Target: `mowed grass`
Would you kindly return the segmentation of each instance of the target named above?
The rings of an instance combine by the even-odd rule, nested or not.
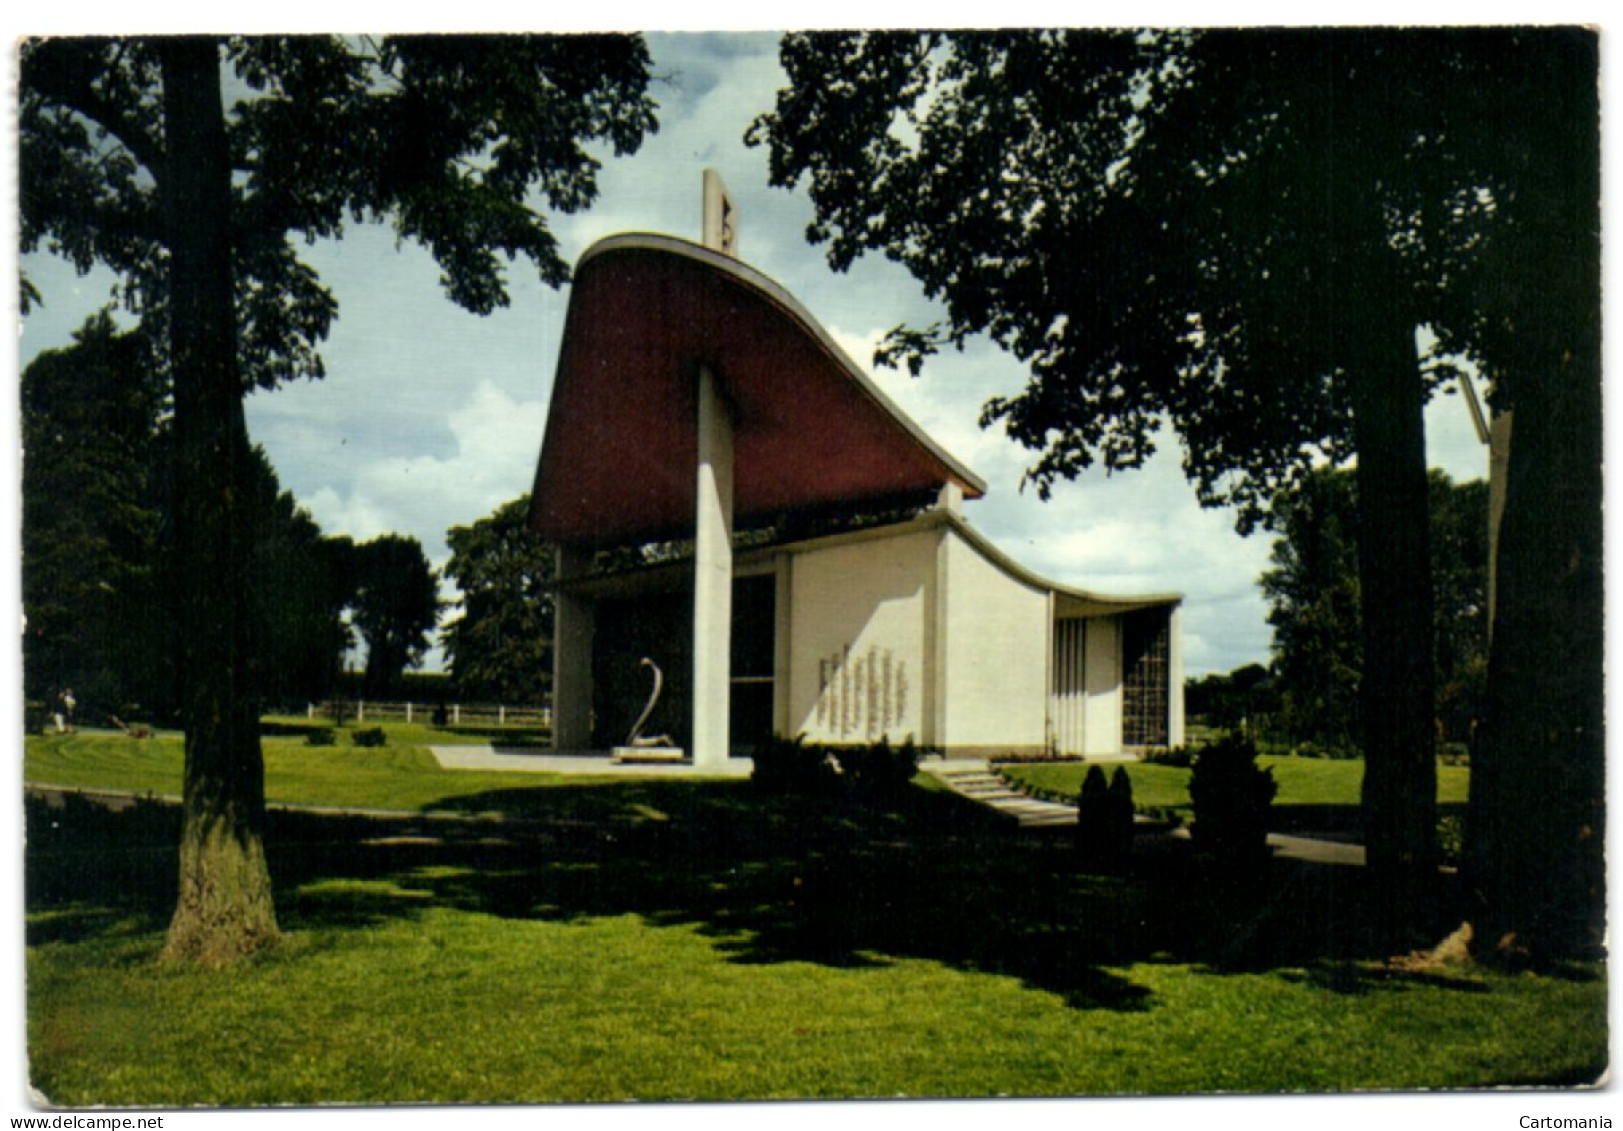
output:
[[[381,747],[311,746],[296,736],[263,737],[267,800],[274,803],[412,811],[443,809],[485,812],[509,812],[512,805],[524,805],[525,791],[566,781],[562,775],[550,774],[448,770],[441,768],[426,746],[413,743],[415,725],[386,724],[389,744]],[[101,789],[174,797],[182,793],[184,746],[178,734],[140,740],[83,732],[69,735],[30,736],[25,743],[25,781],[83,789]]]
[[[265,743],[270,790],[331,805],[521,814],[519,824],[271,813],[266,831],[284,943],[236,969],[208,971],[156,962],[175,889],[176,810],[148,802],[114,814],[72,797],[58,807],[29,803],[27,864],[28,1026],[31,1083],[55,1103],[74,1106],[432,1102],[511,1102],[1306,1091],[1580,1083],[1606,1067],[1605,983],[1599,966],[1512,975],[1472,969],[1397,973],[1363,936],[1361,870],[1271,862],[1269,873],[1228,885],[1173,841],[1145,847],[1128,877],[1091,876],[1077,868],[1068,837],[1019,837],[953,796],[916,788],[888,802],[765,796],[746,781],[602,780],[442,772],[421,749],[312,748],[275,738]],[[117,781],[179,781],[179,745],[81,736],[30,741],[28,770]],[[1444,892],[1437,926],[1458,921]]]
[[[1262,755],[1257,765],[1271,769],[1279,788],[1274,804],[1278,806],[1359,806],[1364,763],[1356,760],[1336,760]],[[1190,769],[1149,763],[1130,763],[1126,766],[1137,806],[1170,809],[1189,808],[1188,785]],[[1088,765],[1074,762],[1008,765],[1003,772],[1011,779],[1050,794],[1074,798],[1079,794]],[[1469,767],[1438,764],[1438,802],[1447,806],[1466,803],[1469,785]],[[1105,766],[1108,775],[1115,767]]]

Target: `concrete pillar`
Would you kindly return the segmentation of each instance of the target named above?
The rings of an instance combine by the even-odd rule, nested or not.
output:
[[[1114,757],[1122,752],[1123,667],[1121,650],[1122,616],[1090,618],[1085,636],[1084,677],[1087,698],[1083,708],[1084,748],[1089,757]]]
[[[951,535],[944,528],[937,533],[934,564],[927,577],[924,589],[923,684],[921,690],[920,746],[936,749],[950,758],[949,739],[948,665],[949,587],[948,579]]]
[[[714,372],[701,366],[698,377],[697,418],[698,453],[695,542],[692,734],[692,757],[695,765],[724,765],[729,756],[732,597],[733,471],[733,423]]]
[[[552,748],[556,751],[576,751],[590,749],[592,742],[592,658],[594,627],[594,609],[590,600],[568,594],[560,590],[555,597]],[[560,581],[576,576],[586,570],[590,555],[580,549],[560,548],[557,553],[556,577]]]
[[[793,677],[791,649],[794,581],[793,583],[794,556],[790,554],[779,554],[775,576],[774,671],[773,696],[773,729],[775,737],[792,738],[795,730],[791,717]]]

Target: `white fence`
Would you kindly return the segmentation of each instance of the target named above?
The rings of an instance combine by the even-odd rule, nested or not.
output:
[[[552,728],[552,713],[549,707],[493,704],[458,704],[448,703],[443,705],[445,726],[476,725]],[[346,717],[358,723],[370,721],[394,721],[432,723],[441,705],[433,702],[382,702],[359,700],[345,704]],[[306,718],[332,717],[331,704],[308,704]]]

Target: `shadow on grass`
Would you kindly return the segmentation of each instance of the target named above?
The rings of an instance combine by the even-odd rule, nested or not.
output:
[[[1373,982],[1338,972],[1374,955],[1362,933],[1362,870],[1269,862],[1266,880],[1226,883],[1179,841],[1144,844],[1127,876],[1093,876],[1078,869],[1070,835],[1021,834],[951,795],[913,788],[894,800],[767,796],[749,782],[645,781],[502,790],[436,804],[462,817],[388,819],[276,811],[268,815],[267,838],[281,924],[296,931],[361,928],[439,907],[512,918],[568,922],[634,914],[653,925],[695,926],[736,963],[807,962],[852,969],[914,958],[1020,979],[1081,1009],[1140,1010],[1154,1006],[1150,992],[1109,968],[1149,959],[1203,964],[1215,971],[1311,969],[1338,992],[1367,993]],[[31,942],[69,942],[132,929],[163,930],[174,903],[178,812],[150,801],[116,813],[71,796],[54,808],[32,798],[28,807],[27,897]]]
[[[1271,831],[1292,834],[1318,836],[1361,843],[1363,835],[1362,808],[1357,804],[1298,803],[1277,801],[1269,808],[1269,827]],[[1437,816],[1464,819],[1468,807],[1462,802],[1440,802],[1437,806]]]
[[[1465,972],[1443,968],[1432,970],[1420,969],[1398,970],[1345,961],[1331,961],[1300,972],[1283,972],[1282,977],[1291,982],[1303,982],[1341,994],[1363,995],[1379,990],[1384,991],[1411,986],[1427,986],[1469,993],[1488,993],[1491,989],[1485,982]]]

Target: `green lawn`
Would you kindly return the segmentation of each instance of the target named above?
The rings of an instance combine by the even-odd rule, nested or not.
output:
[[[436,809],[502,811],[522,802],[522,791],[582,779],[549,774],[442,770],[424,745],[413,744],[419,725],[385,724],[390,744],[383,747],[355,747],[346,741],[331,747],[309,746],[302,737],[284,736],[262,738],[266,764],[266,795],[270,802],[414,811]],[[183,746],[179,736],[164,735],[140,741],[114,735],[83,734],[31,736],[25,744],[25,776],[28,781],[90,789],[110,789],[178,797],[182,787]],[[509,801],[480,806],[480,798],[509,794],[518,791]]]
[[[1279,788],[1275,806],[1358,806],[1363,770],[1363,761],[1319,759],[1263,755],[1257,764],[1271,769]],[[1126,765],[1137,805],[1146,808],[1189,808],[1188,785],[1190,769],[1146,763],[1131,763]],[[1086,763],[1014,764],[1003,768],[1008,777],[1046,795],[1070,798],[1078,796],[1087,767]],[[1438,764],[1438,802],[1447,805],[1462,805],[1467,799],[1469,767]]]
[[[746,781],[602,780],[440,771],[421,748],[314,748],[280,737],[265,742],[271,796],[370,807],[512,812],[532,819],[519,826],[271,813],[266,833],[285,943],[237,970],[203,971],[155,962],[174,895],[176,810],[151,803],[113,814],[72,798],[61,809],[30,802],[27,852],[28,1034],[32,1084],[64,1105],[303,1104],[325,1102],[606,1102],[620,1099],[1038,1095],[1461,1087],[1593,1080],[1606,1063],[1605,985],[1600,966],[1513,975],[1474,970],[1395,973],[1362,934],[1360,871],[1276,862],[1252,883],[1228,887],[1173,841],[1140,853],[1130,877],[1092,877],[1076,869],[1068,838],[1017,837],[952,796],[917,788],[886,804],[764,796]],[[28,741],[28,776],[167,792],[179,789],[178,743],[79,736]],[[1438,903],[1438,930],[1458,921],[1447,893]]]

